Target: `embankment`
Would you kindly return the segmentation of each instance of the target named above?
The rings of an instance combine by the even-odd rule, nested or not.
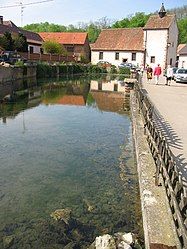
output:
[[[162,248],[181,248],[178,242],[174,224],[169,205],[164,185],[161,178],[161,186],[155,186],[155,180],[154,176],[156,170],[154,161],[147,143],[146,137],[144,134],[144,127],[141,115],[134,91],[131,91],[131,111],[133,128],[133,132],[137,162],[137,168],[139,177],[139,181],[141,201],[142,212],[144,232],[145,242],[145,249]]]

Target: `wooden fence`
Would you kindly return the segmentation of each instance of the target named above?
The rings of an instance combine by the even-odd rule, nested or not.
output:
[[[135,92],[138,105],[143,117],[144,127],[144,132],[147,137],[147,139],[156,167],[155,180],[155,184],[159,187],[159,174],[162,174],[164,184],[169,202],[175,225],[179,240],[181,244],[181,248],[186,249],[187,247],[187,188],[183,184],[182,179],[177,167],[174,156],[170,149],[166,140],[162,133],[158,129],[156,124],[156,120],[154,120],[154,114],[157,115],[155,108],[148,97],[141,88],[141,83],[135,85]]]
[[[30,53],[28,53],[18,52],[21,57],[29,61],[36,61],[53,62],[74,62],[75,60],[76,59],[72,56],[55,55],[49,54]]]

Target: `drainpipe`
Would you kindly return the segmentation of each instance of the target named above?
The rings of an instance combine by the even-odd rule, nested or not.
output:
[[[144,59],[143,64],[145,69],[146,64],[146,60],[147,48],[147,30],[145,31],[145,35],[144,48],[145,46],[144,53]]]
[[[165,65],[165,70],[167,68],[167,64],[169,63],[167,61],[168,57],[167,59],[168,55],[168,50],[170,45],[169,40],[169,28],[167,31],[167,37],[166,48],[166,52]]]

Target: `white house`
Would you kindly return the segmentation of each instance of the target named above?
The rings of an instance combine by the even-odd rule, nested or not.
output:
[[[179,44],[177,51],[178,63],[178,67],[181,68],[186,68],[187,70],[187,44]]]
[[[152,15],[148,20],[144,28],[143,27],[144,33],[144,38],[145,58],[145,63],[150,65],[153,66],[156,64],[160,64],[162,68],[166,68],[168,64],[169,65],[175,66],[176,62],[177,51],[178,37],[178,30],[175,15],[171,14],[167,14],[163,5],[162,3],[162,6],[158,14],[159,15]]]
[[[95,43],[91,47],[91,60],[92,64],[96,64],[100,61],[107,61],[114,65],[118,66],[120,63],[125,62],[131,63],[137,65],[144,65],[148,64],[152,66],[159,64],[164,68],[169,64],[175,67],[177,53],[178,31],[175,15],[167,15],[163,4],[158,14],[159,15],[152,15],[148,20],[144,28],[134,28],[112,29],[102,30],[98,38]]]
[[[144,60],[144,54],[143,39],[144,35],[143,30],[142,28],[122,28],[118,29],[110,29],[102,30],[96,42],[92,45],[91,50],[91,63],[96,64],[100,61],[107,61],[114,65],[118,66],[121,62],[131,62],[134,64],[142,64]]]

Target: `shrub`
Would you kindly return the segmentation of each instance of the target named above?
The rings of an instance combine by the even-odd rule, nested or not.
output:
[[[112,65],[110,71],[111,74],[116,74],[117,72],[116,66]]]
[[[129,68],[123,67],[125,68],[120,68],[119,70],[119,74],[123,74],[130,75],[130,68]]]

